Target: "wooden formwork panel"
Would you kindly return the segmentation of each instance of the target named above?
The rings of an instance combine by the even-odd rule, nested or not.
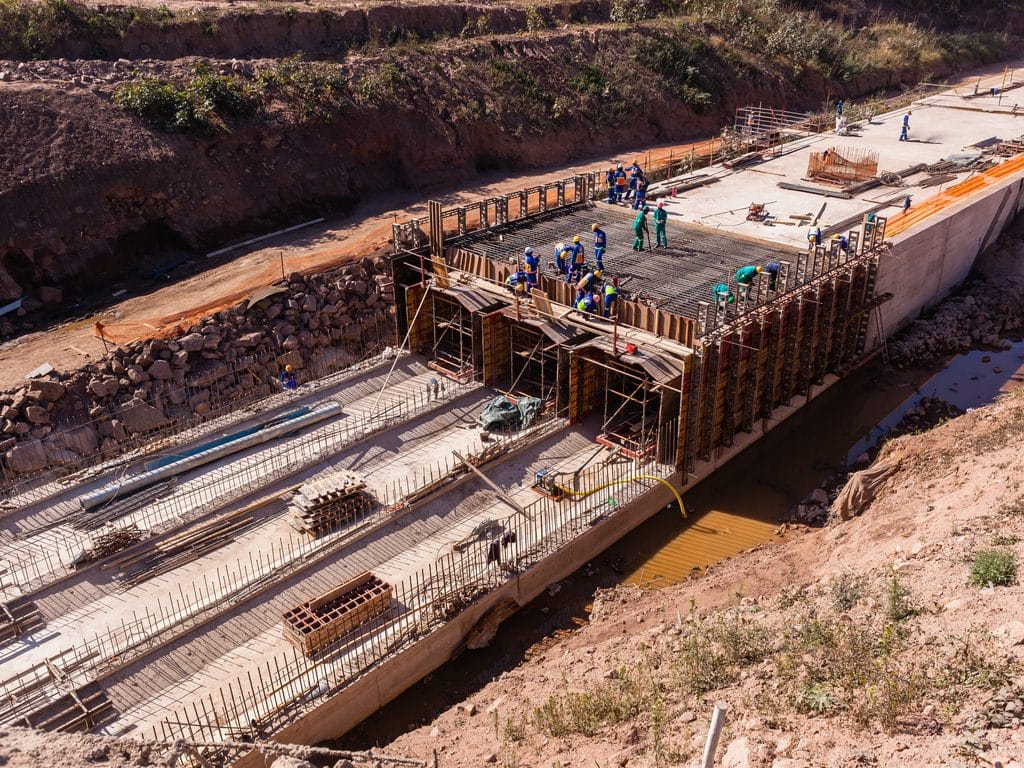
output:
[[[410,350],[417,353],[423,353],[428,347],[429,330],[432,319],[426,304],[417,316],[417,311],[420,307],[427,290],[423,285],[415,284],[406,287],[406,316],[409,327],[409,340]]]
[[[387,611],[391,605],[392,587],[369,572],[364,573],[315,599],[302,604],[286,612],[283,617],[283,635],[287,639],[307,656],[311,655]]]
[[[482,365],[483,383],[487,385],[493,385],[509,376],[510,354],[510,322],[501,309],[481,316],[482,342]]]
[[[686,447],[689,434],[689,412],[693,382],[694,356],[688,356],[684,361],[684,371],[681,378],[680,387],[681,392],[679,402],[677,442],[675,463],[676,469],[684,469],[686,461]],[[684,471],[683,482],[687,479]]]
[[[598,394],[598,377],[599,367],[584,357],[574,354],[571,358],[569,389],[569,415],[570,423],[575,423],[587,416],[593,410]]]

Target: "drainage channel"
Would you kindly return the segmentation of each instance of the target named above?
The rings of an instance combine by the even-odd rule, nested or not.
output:
[[[684,520],[675,505],[662,510],[607,549],[600,557],[507,619],[489,648],[464,652],[332,745],[351,750],[383,745],[425,723],[525,659],[541,653],[565,633],[586,623],[595,590],[627,582],[655,588],[675,583],[715,563],[775,538],[778,525],[809,492],[847,467],[924,396],[941,397],[965,409],[980,406],[1024,382],[1024,340],[1015,338],[1010,349],[999,351],[971,351],[933,369],[899,371],[877,361],[857,371],[822,394],[684,496],[689,516]]]

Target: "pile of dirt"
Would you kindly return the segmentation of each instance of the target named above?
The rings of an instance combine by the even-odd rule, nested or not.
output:
[[[1006,580],[984,565],[1024,557],[1024,457],[1015,445],[1024,425],[1024,392],[1019,390],[991,405],[947,422],[928,432],[888,441],[875,465],[891,467],[874,484],[875,497],[860,516],[819,530],[787,531],[780,544],[759,548],[715,567],[704,576],[656,592],[623,586],[598,595],[589,625],[501,675],[468,700],[386,747],[409,755],[437,753],[444,766],[606,765],[639,768],[695,764],[701,753],[714,701],[726,702],[729,713],[717,764],[732,768],[809,768],[813,766],[1019,765],[1024,749],[1021,702],[1024,667],[1024,628],[1019,611],[1024,589],[1010,572]]]

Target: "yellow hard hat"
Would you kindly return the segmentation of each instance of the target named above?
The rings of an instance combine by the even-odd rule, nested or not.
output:
[[[596,231],[599,229],[599,225],[598,223],[594,223],[592,226],[592,231]]]
[[[762,273],[764,270],[762,266],[757,266],[756,268],[756,272],[758,273]]]
[[[595,277],[599,278],[603,276],[603,272],[600,270],[596,270],[594,273]]]
[[[579,235],[577,235],[573,237],[573,242],[575,243],[579,243],[581,239]]]
[[[293,368],[290,364],[285,367],[286,372],[292,372]]]

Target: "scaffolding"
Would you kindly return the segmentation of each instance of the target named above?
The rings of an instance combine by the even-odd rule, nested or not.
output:
[[[555,398],[555,387],[557,379],[558,355],[558,344],[549,340],[541,330],[522,324],[510,324],[509,329],[510,336],[509,357],[509,365],[511,382],[509,386],[510,394],[536,397],[553,407]]]
[[[429,357],[432,359],[429,365],[445,375],[460,381],[467,381],[473,378],[475,368],[474,363],[474,326],[472,313],[465,310],[457,300],[437,291],[430,291],[432,344]]]

